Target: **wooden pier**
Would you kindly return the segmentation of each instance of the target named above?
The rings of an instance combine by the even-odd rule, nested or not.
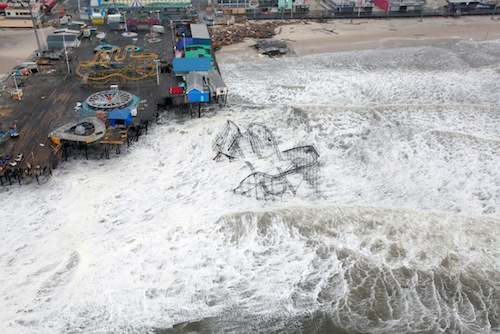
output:
[[[159,105],[163,105],[170,96],[169,87],[177,84],[176,79],[172,74],[159,71],[158,78],[148,79],[141,81],[128,81],[112,82],[99,86],[82,85],[82,78],[75,73],[80,60],[91,60],[94,56],[93,50],[97,43],[96,39],[83,38],[81,46],[69,52],[69,61],[71,73],[68,73],[67,65],[64,59],[58,60],[45,60],[38,66],[39,72],[25,76],[16,77],[16,82],[11,76],[5,83],[7,87],[6,92],[0,95],[0,130],[8,131],[14,124],[20,136],[14,137],[7,136],[0,144],[0,185],[13,184],[27,178],[37,178],[41,175],[51,173],[68,153],[65,144],[55,145],[48,136],[51,131],[64,124],[82,117],[75,108],[76,104],[81,103],[94,93],[109,89],[110,84],[118,84],[120,89],[139,97],[140,102],[137,115],[129,128],[108,128],[106,136],[97,144],[104,152],[103,156],[109,158],[110,149],[116,149],[118,154],[121,146],[139,137],[147,128],[148,123],[155,119]],[[146,36],[147,32],[138,32],[137,46],[144,50],[157,53],[162,65],[172,64],[173,54],[171,36],[169,32],[161,35],[162,42],[149,44]],[[110,31],[106,43],[122,46],[130,44],[130,40],[124,38],[118,33]],[[20,99],[12,99],[8,91],[16,90],[15,85],[22,86],[23,93]],[[19,161],[14,161],[20,154],[23,158]],[[10,156],[9,160],[3,161]]]

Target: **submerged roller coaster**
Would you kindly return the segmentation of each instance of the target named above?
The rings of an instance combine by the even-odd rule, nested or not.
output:
[[[100,50],[96,52],[92,60],[86,60],[80,61],[76,69],[76,73],[85,80],[85,84],[92,85],[93,83],[102,84],[107,83],[116,78],[119,82],[130,81],[137,81],[156,76],[157,68],[158,54],[151,52],[135,52],[135,45],[128,45],[123,48],[118,48],[109,53],[104,50]]]
[[[254,193],[257,199],[266,199],[272,196],[282,197],[289,190],[294,196],[304,180],[315,193],[319,192],[319,155],[316,149],[311,145],[298,146],[281,152],[272,131],[266,125],[259,123],[252,123],[248,125],[247,132],[243,133],[234,122],[228,120],[225,126],[217,135],[212,144],[212,148],[217,154],[216,158],[224,156],[230,159],[244,159],[251,172],[238,185],[234,190],[235,193],[250,196]],[[273,172],[267,172],[257,171],[253,164],[245,157],[249,154],[254,155],[260,160],[267,160],[273,163]]]

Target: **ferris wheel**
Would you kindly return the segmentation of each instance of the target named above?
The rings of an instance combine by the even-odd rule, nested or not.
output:
[[[89,96],[86,101],[88,105],[92,108],[96,110],[107,110],[120,109],[128,106],[132,101],[132,95],[126,91],[116,90],[108,90],[95,93]]]

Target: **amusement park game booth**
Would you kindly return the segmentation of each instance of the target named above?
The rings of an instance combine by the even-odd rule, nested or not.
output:
[[[109,125],[113,127],[117,126],[121,126],[128,127],[132,120],[132,116],[131,111],[128,107],[124,109],[116,109],[111,112],[108,117]]]

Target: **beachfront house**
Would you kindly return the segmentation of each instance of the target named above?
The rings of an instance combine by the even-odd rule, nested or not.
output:
[[[43,16],[42,3],[32,2],[30,11],[30,2],[10,2],[3,6],[2,5],[5,16],[0,16],[0,28],[4,27],[13,28],[33,28],[33,23],[38,28],[42,27]],[[33,22],[32,19],[32,14],[33,16]]]

